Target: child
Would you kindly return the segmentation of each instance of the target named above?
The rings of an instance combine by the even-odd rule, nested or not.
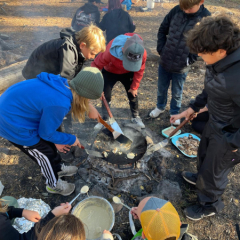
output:
[[[208,17],[204,19],[190,31],[187,39],[187,43],[191,51],[196,53],[203,58],[207,66],[205,80],[204,89],[202,93],[196,97],[195,102],[185,111],[178,115],[172,117],[169,121],[173,122],[182,117],[188,118],[193,112],[197,112],[208,104],[209,116],[209,120],[204,129],[198,151],[197,169],[198,173],[183,172],[182,174],[184,179],[197,187],[199,204],[186,208],[185,213],[188,218],[192,220],[199,220],[205,217],[214,215],[223,209],[224,205],[221,198],[227,184],[228,180],[227,176],[235,165],[240,163],[240,81],[240,30],[238,26],[225,16],[220,15],[213,17]]]
[[[65,240],[69,239],[74,240],[86,240],[84,226],[80,219],[70,214],[66,214],[68,215],[63,215],[56,217],[52,219],[41,229],[39,234],[37,238],[37,240]],[[38,227],[37,230],[39,231]]]
[[[90,59],[94,59],[95,55],[100,52],[105,52],[105,39],[102,30],[92,24],[78,32],[73,32],[70,28],[64,29],[60,32],[60,38],[58,39],[51,40],[41,45],[36,49],[33,52],[29,58],[27,64],[23,69],[22,73],[25,79],[32,79],[42,72],[45,72],[55,74],[60,74],[61,76],[70,80],[72,79],[81,71],[84,61]]]
[[[85,234],[84,223],[82,223],[80,219],[70,214],[66,214],[68,215],[63,215],[54,218],[50,221],[40,230],[40,234],[38,236],[37,240],[86,240]],[[113,240],[113,236],[112,235],[109,231],[105,230],[104,229],[102,236],[101,235],[101,240]]]
[[[109,0],[108,3],[108,12],[104,15],[102,20],[99,25],[100,28],[104,31],[106,31],[107,44],[113,39],[119,35],[127,33],[132,33],[134,32],[136,27],[135,26],[129,13],[123,10],[121,5],[120,0]]]
[[[49,222],[49,221],[55,217],[61,216],[70,212],[71,206],[69,203],[62,203],[61,206],[58,206],[48,213],[44,219],[41,219],[40,215],[37,212],[29,210],[18,208],[16,208],[12,206],[10,206],[10,202],[2,199],[0,199],[0,240],[13,240],[17,239],[22,240],[37,240],[36,233],[36,225],[29,230],[28,232],[20,234],[12,225],[11,220],[14,218],[19,217],[19,218],[23,217],[30,221],[35,222],[40,222],[38,226],[39,229]],[[14,199],[16,203],[16,199],[12,198],[13,199]],[[9,196],[8,199],[10,199]]]
[[[80,122],[84,122],[86,112],[89,117],[94,119],[98,118],[99,114],[95,108],[89,103],[89,99],[98,99],[102,95],[104,82],[101,72],[97,68],[86,67],[74,78],[68,83],[67,79],[60,76],[46,73],[39,74],[36,79],[29,81],[24,81],[16,84],[7,89],[1,96],[0,101],[0,136],[7,139],[15,146],[26,154],[40,166],[42,174],[46,179],[46,189],[49,193],[60,194],[64,196],[70,195],[75,190],[75,185],[61,180],[60,177],[65,176],[73,176],[77,171],[77,167],[61,165],[61,158],[57,151],[66,152],[70,149],[70,146],[76,146],[81,147],[79,140],[74,135],[56,131],[62,122],[66,114],[71,110],[73,117]]]
[[[186,79],[189,68],[189,65],[193,64],[196,60],[197,56],[189,52],[189,48],[186,46],[184,34],[194,27],[197,22],[201,21],[202,18],[210,15],[210,12],[203,6],[204,0],[180,0],[179,5],[174,7],[165,17],[159,29],[158,34],[157,50],[160,55],[160,61],[158,75],[158,84],[157,107],[150,112],[150,117],[155,118],[164,112],[167,102],[167,94],[171,79],[172,81],[172,99],[170,105],[170,115],[174,115],[178,114],[181,107],[182,94],[183,90],[183,86]],[[173,124],[178,126],[180,124],[180,120],[176,120]]]
[[[13,240],[17,239],[22,240],[64,240],[68,239],[75,240],[86,240],[84,226],[80,219],[79,219],[73,215],[69,214],[72,206],[68,203],[61,203],[61,205],[55,208],[47,214],[45,218],[41,219],[40,215],[37,212],[24,209],[16,208],[12,206],[8,205],[7,201],[0,199],[0,240]],[[28,232],[21,234],[11,225],[11,220],[16,217],[23,217],[30,221],[39,222],[33,226]],[[112,234],[108,231],[104,230],[101,240],[113,240]],[[9,197],[15,200],[16,202],[16,199]]]
[[[104,79],[104,94],[108,103],[110,103],[112,90],[115,84],[119,81],[123,84],[127,93],[132,114],[132,122],[143,128],[146,128],[139,115],[138,106],[138,100],[137,93],[145,68],[145,64],[147,56],[147,53],[144,47],[142,38],[139,35],[131,33],[126,33],[125,35],[120,35],[114,39],[108,44],[105,52],[98,55],[91,65],[92,67],[96,67],[102,71]],[[108,115],[106,109],[102,105],[103,117],[106,121]]]
[[[139,219],[142,227],[142,239],[155,240],[197,240],[197,238],[190,234],[186,233],[188,226],[187,224],[181,224],[179,216],[176,210],[173,205],[169,202],[165,200],[154,197],[147,197],[142,200],[137,207],[132,208],[131,213],[135,219]]]
[[[98,9],[99,6],[101,2],[100,0],[88,0],[88,3],[85,3],[82,7],[78,8],[72,20],[71,26],[75,31],[79,31],[86,27],[90,24],[92,23],[98,26],[99,25],[100,17],[100,13]]]

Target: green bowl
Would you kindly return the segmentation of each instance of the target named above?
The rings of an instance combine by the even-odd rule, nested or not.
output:
[[[166,131],[172,127],[175,129],[177,128],[173,126],[171,126],[162,130],[162,135],[167,138],[168,138],[168,135],[164,133]],[[181,130],[178,130],[178,132],[174,134],[171,138],[180,134],[181,132]]]

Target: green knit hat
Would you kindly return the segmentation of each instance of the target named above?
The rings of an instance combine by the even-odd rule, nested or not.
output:
[[[99,69],[98,69],[94,67],[86,67],[78,73],[75,78],[73,78],[70,82],[70,84],[71,88],[75,90],[77,94],[88,99],[96,99],[100,98],[103,91],[104,82],[102,74]]]

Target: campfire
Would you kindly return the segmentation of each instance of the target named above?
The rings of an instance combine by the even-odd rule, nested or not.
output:
[[[145,154],[147,147],[154,143],[152,139],[138,129],[129,126],[125,126],[121,128],[125,135],[133,141],[131,147],[127,148],[116,141],[104,130],[98,133],[92,145],[92,149],[101,152],[107,152],[103,159],[90,156],[81,164],[78,172],[81,177],[87,182],[95,184],[99,184],[100,183],[106,186],[111,193],[115,194],[120,192],[129,193],[136,193],[136,188],[143,190],[147,190],[147,194],[151,192],[151,190],[146,189],[142,186],[147,185],[148,181],[153,181],[157,184],[159,183],[165,171],[164,166],[165,159],[157,152],[150,155]],[[135,157],[129,157],[129,154],[133,154]]]

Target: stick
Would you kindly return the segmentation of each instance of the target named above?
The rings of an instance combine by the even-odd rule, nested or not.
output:
[[[3,7],[1,7],[1,8],[6,15],[8,15],[6,11],[5,11]]]

